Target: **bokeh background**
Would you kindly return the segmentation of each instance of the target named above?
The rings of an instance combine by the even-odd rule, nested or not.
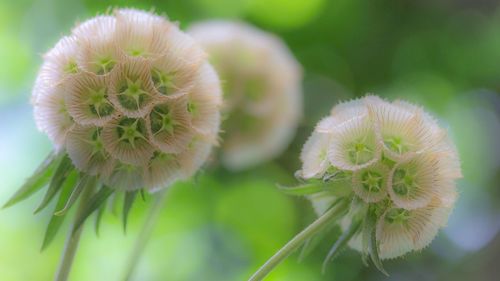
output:
[[[276,160],[240,173],[230,173],[213,163],[190,182],[176,184],[171,189],[157,227],[134,276],[134,280],[244,280],[262,263],[289,239],[314,219],[313,211],[306,200],[287,196],[276,190],[275,183],[293,182],[293,174],[300,166],[298,156],[302,145],[316,123],[337,102],[372,92],[387,98],[401,98],[422,104],[440,119],[442,125],[448,127],[461,155],[464,178],[459,182],[460,198],[447,228],[441,232],[429,248],[384,264],[391,275],[388,279],[374,269],[363,266],[359,254],[348,250],[331,264],[325,273],[321,274],[321,264],[339,231],[334,231],[300,262],[294,254],[266,280],[497,280],[500,249],[500,2],[493,0],[428,0],[412,1],[398,0],[162,0],[151,1],[52,0],[0,0],[0,203],[4,203],[33,171],[51,149],[48,139],[36,130],[29,101],[32,84],[43,53],[54,45],[61,35],[68,33],[76,20],[83,20],[114,6],[152,9],[165,14],[186,28],[193,22],[216,18],[235,19],[249,22],[282,37],[304,68],[304,116],[296,137],[286,152]],[[23,203],[0,211],[0,280],[52,280],[65,236],[60,232],[55,242],[44,253],[39,251],[51,208],[33,217],[32,212],[42,196],[41,192]],[[130,250],[152,201],[150,196],[146,202],[138,200],[133,208],[127,233],[123,233],[119,215],[106,214],[98,238],[90,226],[85,230],[70,280],[120,280]]]

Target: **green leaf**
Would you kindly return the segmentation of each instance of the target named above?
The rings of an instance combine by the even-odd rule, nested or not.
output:
[[[125,197],[123,205],[123,218],[122,216],[123,222],[123,226],[124,232],[126,232],[127,222],[128,215],[135,199],[137,194],[137,191],[130,191],[125,193]]]
[[[120,216],[119,215],[119,206],[121,206],[122,194],[124,193],[122,192],[118,193],[113,194],[113,197],[109,200],[111,201],[110,206],[110,212],[116,217]]]
[[[369,250],[371,235],[375,228],[376,220],[376,218],[373,213],[371,209],[367,210],[366,214],[363,220],[362,231],[362,235],[361,239],[362,243],[362,260],[365,265],[368,266],[368,262]]]
[[[389,276],[389,274],[384,270],[383,266],[379,257],[379,253],[378,244],[376,240],[376,230],[375,228],[371,231],[370,248],[370,253],[371,259],[374,264],[378,270],[384,274],[384,275]]]
[[[49,187],[41,203],[34,213],[36,214],[42,210],[50,203],[57,193],[61,188],[65,180],[74,168],[70,159],[67,155],[64,155],[55,172],[50,182]]]
[[[78,198],[81,193],[83,189],[94,184],[95,184],[96,178],[85,174],[82,174],[76,186],[72,191],[67,201],[60,209],[55,209],[57,210],[54,214],[57,216],[61,216],[66,214],[67,211],[71,208]]]
[[[89,216],[106,202],[106,199],[115,191],[107,186],[102,186],[100,190],[91,197],[84,207],[83,212],[79,213],[77,218],[75,219],[75,223],[73,229],[73,234],[77,232],[82,225]]]
[[[320,183],[307,183],[301,185],[290,187],[285,186],[277,184],[278,188],[278,189],[282,191],[287,194],[291,195],[300,196],[309,195],[320,192],[324,190],[324,184]]]
[[[143,188],[140,189],[140,194],[143,201],[143,202],[147,202],[146,201],[145,189]]]
[[[325,272],[327,264],[338,255],[341,251],[345,249],[351,239],[358,231],[361,225],[361,220],[352,222],[348,229],[342,233],[342,234],[332,247],[327,255],[327,256],[324,261],[322,267],[322,271]]]
[[[60,159],[59,155],[58,155],[53,152],[51,152],[35,171],[34,173],[14,195],[4,204],[2,208],[6,208],[11,206],[29,197],[34,193],[39,190],[47,184],[52,176],[54,172],[55,168],[57,164]]]
[[[325,238],[328,234],[330,234],[332,229],[337,225],[337,221],[333,220],[329,225],[325,226],[324,230],[320,231],[319,233],[312,237],[306,240],[306,241],[302,247],[299,256],[299,261],[303,260],[306,256],[310,254],[312,250],[316,248]]]
[[[60,193],[58,201],[56,205],[55,210],[62,208],[66,203],[71,194],[74,187],[77,181],[78,177],[78,173],[74,169],[67,178],[64,183]],[[64,220],[64,216],[52,215],[46,230],[45,235],[41,249],[41,251],[48,247],[55,237],[62,224]]]
[[[102,204],[101,205],[98,210],[95,219],[95,225],[94,223],[95,231],[96,235],[99,236],[100,229],[100,225],[102,218],[103,215],[105,211],[106,207],[106,202]]]

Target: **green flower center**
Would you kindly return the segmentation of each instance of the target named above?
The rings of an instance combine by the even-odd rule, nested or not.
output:
[[[391,137],[389,137],[384,139],[384,143],[387,148],[392,151],[398,154],[403,154],[409,151],[409,147],[404,141],[401,137],[395,136]]]
[[[180,123],[173,118],[171,109],[167,106],[158,106],[153,109],[150,115],[151,123],[151,128],[154,135],[155,135],[163,131],[173,135],[176,125],[177,127]]]
[[[118,97],[120,104],[125,108],[131,110],[137,110],[143,106],[145,102],[149,99],[149,93],[144,89],[143,82],[140,78],[134,80],[129,78],[127,78],[125,83],[120,87]]]
[[[96,73],[99,75],[105,74],[110,72],[116,64],[116,61],[114,60],[110,57],[106,57],[102,58],[97,61],[97,69]]]
[[[373,171],[365,171],[362,175],[361,177],[361,181],[363,188],[369,192],[378,192],[382,189],[383,185],[383,177],[380,173]]]
[[[78,66],[75,60],[70,60],[66,66],[65,65],[64,72],[71,74],[74,74],[78,72]]]
[[[171,160],[175,158],[174,155],[158,151],[155,151],[153,155],[152,160],[167,161]]]
[[[106,158],[106,152],[104,149],[104,145],[102,140],[101,135],[102,128],[98,128],[93,132],[91,141],[90,142],[91,147],[92,145],[92,150],[91,155],[92,157],[96,155],[103,157],[101,158]]]
[[[253,78],[245,81],[244,93],[247,99],[255,102],[261,100],[264,95],[265,85],[263,81],[265,80],[257,78]]]
[[[145,128],[142,119],[127,118],[123,118],[119,123],[117,127],[117,131],[119,138],[119,140],[131,145],[134,149],[138,140],[146,140],[145,135]]]
[[[411,192],[417,189],[418,189],[418,185],[415,179],[415,176],[410,173],[410,171],[403,169],[400,168],[395,171],[393,177],[393,189],[395,193],[402,196],[406,196],[407,195]]]
[[[138,49],[130,49],[128,52],[130,56],[137,57],[141,56],[144,52],[142,50]]]
[[[194,116],[198,115],[197,114],[197,108],[198,106],[194,103],[190,101],[190,102],[187,103],[187,111]]]
[[[406,223],[410,218],[410,211],[400,208],[394,208],[390,210],[389,210],[385,217],[385,221],[392,224],[395,223]]]
[[[361,141],[356,141],[351,144],[347,149],[349,160],[356,165],[364,164],[368,162],[373,159],[375,149],[366,144],[366,140],[359,140]]]
[[[153,69],[151,74],[154,85],[159,92],[164,95],[170,95],[175,90],[175,86],[173,82],[174,77],[175,73],[165,73],[161,71],[158,69]]]
[[[121,163],[117,166],[116,171],[124,171],[126,173],[135,173],[138,169],[139,168],[135,166],[130,164],[125,163]]]
[[[112,106],[108,100],[107,99],[106,88],[102,88],[97,90],[91,89],[89,89],[89,96],[86,102],[87,103],[92,114],[96,115],[99,117],[110,115],[114,110]]]

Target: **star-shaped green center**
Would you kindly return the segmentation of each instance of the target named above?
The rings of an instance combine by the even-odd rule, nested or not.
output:
[[[140,78],[134,79],[126,78],[126,84],[122,89],[121,93],[119,95],[119,99],[121,104],[126,108],[135,110],[140,108],[145,98],[149,95],[147,91],[145,91],[143,86],[143,82]]]
[[[141,127],[139,123],[139,119],[126,119],[120,123],[118,126],[118,131],[120,136],[119,140],[124,141],[129,144],[134,148],[135,148],[137,140],[146,140],[146,139],[141,131]],[[131,122],[129,121],[134,120]]]
[[[174,75],[173,73],[169,74],[161,71],[157,69],[153,69],[152,72],[152,79],[154,83],[155,86],[159,92],[165,95],[171,94],[170,93],[171,89],[175,89],[175,84],[173,83]]]

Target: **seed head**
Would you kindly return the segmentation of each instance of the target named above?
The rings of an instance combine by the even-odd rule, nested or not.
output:
[[[225,100],[223,111],[226,118],[222,128],[225,134],[222,146],[222,162],[228,169],[242,169],[276,157],[287,147],[295,132],[301,113],[301,71],[299,65],[283,42],[275,36],[252,27],[241,23],[216,21],[197,24],[190,29],[190,33],[202,44],[210,55],[213,63],[221,77],[223,85]]]
[[[403,101],[388,102],[375,96],[367,96],[363,98],[339,104],[332,109],[330,116],[321,120],[304,146],[301,155],[303,165],[298,175],[305,180],[314,182],[321,181],[327,188],[309,196],[317,213],[322,215],[339,197],[338,190],[345,187],[346,178],[351,190],[352,204],[350,211],[340,223],[344,231],[357,220],[364,217],[365,225],[369,214],[375,217],[374,231],[380,258],[385,259],[394,258],[426,247],[446,223],[457,197],[455,181],[462,176],[457,152],[444,129],[440,128],[436,120],[421,108]],[[363,252],[367,251],[363,241],[363,229],[353,235],[349,245]]]
[[[167,186],[175,180],[191,176],[207,160],[212,146],[216,144],[220,121],[221,91],[218,76],[206,59],[204,51],[190,36],[180,31],[177,25],[158,15],[133,9],[116,9],[111,14],[98,16],[77,25],[69,36],[63,38],[45,56],[34,87],[32,98],[36,122],[39,129],[47,134],[57,150],[68,154],[76,168],[82,172],[97,176],[110,187],[125,190],[134,190],[144,187],[152,191]]]

